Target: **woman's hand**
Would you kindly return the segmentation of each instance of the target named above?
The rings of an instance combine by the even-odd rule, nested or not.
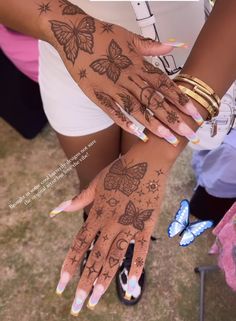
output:
[[[171,51],[172,47],[137,35],[117,25],[104,22],[89,16],[79,8],[66,0],[59,0],[60,7],[57,1],[52,3],[49,11],[43,16],[44,20],[43,24],[48,41],[57,49],[72,77],[87,96],[101,108],[123,129],[140,137],[145,141],[147,137],[142,133],[129,117],[131,115],[157,136],[164,138],[175,146],[178,142],[177,138],[171,133],[170,129],[196,143],[198,141],[194,132],[185,124],[180,115],[178,109],[191,116],[199,123],[203,121],[196,109],[173,81],[159,69],[155,67],[144,59],[144,56],[152,56],[163,55]]]
[[[72,307],[71,313],[76,316],[81,309],[88,295],[93,291],[90,297],[88,306],[92,308],[96,305],[101,297],[106,291],[117,271],[125,255],[128,246],[131,240],[135,240],[134,254],[131,269],[129,273],[127,295],[131,296],[136,287],[143,268],[148,251],[150,239],[159,211],[160,198],[162,198],[165,182],[167,177],[165,167],[155,167],[146,162],[135,162],[128,152],[129,157],[125,156],[117,160],[99,174],[93,181],[88,188],[83,191],[71,201],[67,201],[51,212],[51,216],[54,216],[63,210],[69,212],[81,209],[93,202],[88,218],[76,236],[69,250],[62,267],[61,272],[61,277],[57,289],[57,293],[61,294],[72,277],[77,271],[85,253],[98,234],[98,237],[88,259],[77,287],[76,294]]]

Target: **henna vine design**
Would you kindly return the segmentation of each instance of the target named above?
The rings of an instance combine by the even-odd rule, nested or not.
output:
[[[63,8],[62,15],[70,15],[83,14],[87,14],[84,11],[77,6],[73,4],[66,0],[59,0],[60,5],[58,6]]]
[[[160,184],[159,185],[159,180],[152,180],[148,182],[146,186],[148,190],[148,192],[150,192],[154,193],[159,190]]]
[[[133,105],[132,101],[131,96],[126,94],[125,94],[122,93],[118,94],[121,99],[123,103],[124,109],[128,114],[131,114],[133,112],[133,108],[132,104]]]
[[[122,49],[114,39],[110,42],[108,49],[108,52],[105,58],[98,59],[91,63],[90,66],[93,70],[93,71],[98,73],[101,75],[107,74],[106,75],[109,79],[115,83],[116,83],[120,76],[122,70],[123,70],[129,67],[132,63],[130,59],[126,56],[122,54]]]
[[[64,51],[68,60],[74,64],[80,50],[84,51],[90,54],[94,53],[93,52],[94,42],[93,33],[96,31],[95,26],[95,20],[91,17],[85,17],[76,25],[71,22],[71,25],[67,24],[67,23],[55,20],[49,20],[51,25],[51,29],[55,37],[60,45],[63,46]]]
[[[136,261],[135,262],[137,267],[142,267],[144,265],[144,261],[141,257],[137,257]]]
[[[101,24],[102,32],[102,33],[106,32],[107,33],[112,32],[110,33],[114,33],[113,29],[114,25],[110,23],[103,23]]]
[[[109,95],[103,92],[100,92],[94,91],[95,94],[97,99],[101,102],[101,104],[105,106],[106,108],[111,109],[112,113],[124,122],[127,122],[127,120],[125,116],[117,105],[114,99]]]
[[[127,196],[130,196],[133,192],[137,190],[141,180],[144,176],[147,170],[147,164],[146,162],[135,164],[136,165],[130,167],[124,166],[121,159],[118,159],[110,168],[104,179],[104,186],[105,190],[109,190],[109,191],[113,190],[118,191],[118,190]]]
[[[131,201],[129,201],[125,209],[125,213],[119,218],[118,222],[123,225],[131,225],[135,228],[141,231],[143,231],[144,227],[144,222],[148,220],[151,216],[154,209],[143,210],[141,211],[138,209],[136,209],[134,203]]]
[[[42,3],[38,5],[39,15],[43,14],[44,12],[45,14],[49,11],[51,11],[50,2],[46,3]]]
[[[90,267],[86,266],[86,267],[88,270],[88,274],[87,278],[91,278],[90,277],[92,273],[97,273],[98,275],[99,272],[95,270],[95,266],[96,262],[95,260],[94,262]]]

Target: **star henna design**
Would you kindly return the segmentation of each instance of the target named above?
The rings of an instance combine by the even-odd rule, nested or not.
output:
[[[152,180],[148,182],[146,186],[148,190],[148,192],[150,192],[154,193],[158,191],[160,187],[159,180]]]
[[[159,176],[164,174],[165,173],[161,170],[163,169],[158,169],[160,170],[156,170],[157,175]]]
[[[82,237],[76,238],[76,241],[80,243],[80,245],[78,245],[79,250],[82,246],[87,244],[86,239],[86,235],[83,239]]]
[[[79,262],[80,261],[76,260],[76,256],[72,257],[74,258],[70,258],[72,266],[75,262]]]
[[[42,3],[38,5],[39,16],[40,15],[44,13],[46,14],[48,11],[51,11],[50,2],[46,3]]]
[[[101,23],[102,33],[106,32],[107,33],[112,32],[110,33],[114,33],[113,29],[114,25],[110,23]]]
[[[172,124],[179,123],[180,123],[179,117],[177,113],[174,111],[167,111],[167,121]]]
[[[94,61],[90,64],[90,66],[93,70],[95,72],[101,75],[106,75],[108,79],[109,79],[114,83],[116,83],[120,77],[121,73],[124,69],[126,69],[132,65],[132,62],[127,56],[123,55],[123,51],[122,49],[114,39],[112,39],[109,45],[107,53],[105,56],[107,58],[101,58]]]
[[[87,268],[89,272],[88,273],[88,278],[90,278],[91,274],[96,273],[98,274],[100,272],[95,270],[95,266],[96,262],[94,260],[94,262],[90,267],[86,266],[86,268]]]
[[[129,231],[124,233],[127,237],[128,238],[133,235],[132,234],[130,231],[129,229]]]
[[[159,200],[159,195],[157,195],[153,198],[157,201]]]
[[[146,240],[142,237],[142,239],[137,241],[141,244],[142,248],[147,241],[148,240]]]
[[[103,212],[103,208],[99,208],[95,210],[96,214],[96,219],[100,218],[102,216]]]
[[[141,257],[137,257],[137,259],[135,261],[137,267],[142,267],[144,265],[144,261]]]
[[[78,80],[82,80],[83,78],[87,78],[87,73],[86,69],[83,69],[79,70],[79,75],[80,79]]]
[[[102,274],[104,277],[105,282],[106,280],[111,278],[111,275],[110,277],[109,272],[105,272]]]
[[[107,235],[107,234],[103,236],[103,240],[104,242],[108,240],[109,239]]]
[[[139,192],[138,190],[137,193],[140,197],[146,194],[142,191],[142,188]]]
[[[97,259],[99,259],[101,257],[101,253],[102,252],[98,251],[94,254]]]

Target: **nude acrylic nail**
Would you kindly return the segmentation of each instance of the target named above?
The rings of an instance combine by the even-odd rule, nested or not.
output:
[[[125,294],[125,298],[129,300],[131,299],[132,294],[136,287],[138,283],[138,280],[136,276],[132,276],[132,277],[128,279],[127,288],[127,290]]]
[[[141,131],[139,127],[137,125],[133,124],[132,124],[130,125],[129,126],[129,127],[134,134],[143,141],[146,142],[148,141],[148,138],[143,131]]]
[[[200,141],[196,133],[189,128],[186,124],[182,123],[179,126],[179,130],[181,134],[187,138],[188,140],[194,144],[198,144]]]
[[[88,308],[92,310],[94,310],[95,307],[99,301],[101,297],[104,293],[104,287],[100,284],[98,284],[94,286],[94,289],[92,294],[87,305]]]
[[[189,101],[184,107],[187,112],[189,113],[199,126],[201,126],[204,122],[204,120],[200,114],[197,109],[191,101]]]
[[[79,316],[78,315],[82,308],[85,300],[87,298],[87,294],[84,290],[80,289],[79,289],[76,294],[76,296],[74,300],[73,304],[71,308],[71,315],[75,316]]]
[[[71,205],[72,201],[73,200],[70,200],[66,201],[62,203],[57,207],[50,212],[49,214],[52,219],[54,217],[63,211],[68,207]]]
[[[60,279],[56,289],[56,294],[58,295],[62,295],[63,292],[71,277],[69,273],[67,272],[63,272]]]
[[[179,144],[179,140],[171,133],[171,131],[163,126],[159,126],[156,133],[157,133],[157,135],[163,138],[171,144],[175,146],[177,146]]]

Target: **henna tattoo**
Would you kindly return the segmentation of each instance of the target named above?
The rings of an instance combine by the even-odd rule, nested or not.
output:
[[[94,261],[92,265],[90,267],[86,266],[86,267],[88,270],[88,274],[87,278],[91,278],[90,277],[92,273],[97,273],[98,275],[99,271],[96,271],[95,268],[96,261]]]
[[[131,114],[133,112],[133,108],[132,104],[133,105],[132,101],[131,96],[123,93],[119,93],[121,94],[118,94],[121,99],[123,103],[124,110],[129,114]]]
[[[82,78],[87,78],[87,73],[86,69],[82,69],[79,71],[79,75],[80,79],[78,80],[84,79]]]
[[[51,11],[50,2],[46,3],[42,3],[38,5],[39,16],[40,15],[44,13],[46,14],[48,11]]]
[[[129,229],[129,231],[124,233],[127,237],[128,238],[133,235],[132,234],[130,231]]]
[[[147,206],[150,207],[148,206],[152,205],[152,203],[150,199],[147,201],[146,202]]]
[[[144,227],[144,222],[148,220],[151,216],[154,209],[142,210],[136,209],[134,203],[131,201],[130,200],[126,206],[124,215],[121,215],[118,221],[120,224],[125,225],[131,225],[135,228],[141,231],[143,231]]]
[[[159,191],[160,183],[159,185],[159,180],[152,180],[148,182],[146,186],[148,190],[148,192],[156,193],[154,192]]]
[[[143,245],[148,241],[146,240],[142,237],[142,239],[137,241],[141,244],[141,247],[145,246]]]
[[[75,244],[74,246],[76,247],[76,250],[80,250],[83,245],[87,244],[86,239],[86,235],[84,238],[80,237],[77,238],[76,236],[76,242],[78,242],[80,242],[80,245],[79,245],[76,243]]]
[[[159,200],[159,195],[157,195],[153,198],[157,201]]]
[[[101,200],[106,200],[105,194],[101,194],[103,195],[100,195]]]
[[[139,192],[138,190],[137,193],[141,198],[142,195],[146,195],[145,194],[142,190],[142,188]]]
[[[89,231],[88,230],[87,225],[88,227],[88,223],[84,223],[84,224],[81,229],[82,234],[85,232]]]
[[[152,64],[145,60],[143,62],[143,66],[145,67],[142,67],[142,70],[147,73],[154,74],[164,75],[163,74],[165,73],[162,70],[156,67]]]
[[[104,186],[105,190],[109,190],[109,191],[113,190],[118,191],[118,190],[127,196],[129,196],[135,191],[138,189],[141,179],[143,178],[147,170],[147,164],[146,162],[135,164],[136,165],[130,167],[124,166],[121,159],[119,159],[109,168],[109,172],[106,175],[104,179]]]
[[[163,169],[158,169],[160,170],[156,170],[157,175],[160,176],[164,174],[165,173],[161,170]]]
[[[105,282],[106,280],[111,278],[111,275],[110,277],[109,272],[105,272],[102,274],[104,277]]]
[[[71,25],[67,24],[67,23],[55,20],[49,20],[51,25],[51,29],[55,37],[58,42],[63,48],[66,58],[74,64],[76,59],[78,56],[79,50],[92,54],[93,53],[94,41],[93,33],[95,32],[95,23],[94,18],[90,17],[85,17],[76,25],[71,22],[70,21]]]
[[[174,111],[167,111],[167,120],[168,122],[173,124],[178,123],[180,123],[179,117],[177,113]]]
[[[102,75],[106,74],[107,78],[109,79],[115,83],[116,83],[119,78],[122,71],[123,70],[128,68],[132,63],[130,59],[126,56],[122,54],[122,49],[114,39],[109,43],[108,53],[105,58],[98,59],[91,63],[90,66],[93,70],[93,71],[98,73],[98,74]]]
[[[112,207],[118,206],[116,205],[120,202],[114,198],[110,198],[106,203],[110,205]]]
[[[83,14],[87,14],[84,11],[77,6],[73,4],[66,0],[59,0],[60,5],[58,6],[63,8],[62,13],[62,15],[70,15]]]
[[[101,253],[102,252],[98,251],[94,254],[97,259],[99,259],[101,257]]]
[[[164,90],[168,90],[173,87],[174,87],[174,82],[164,74],[160,77],[160,82],[158,88]]]
[[[137,267],[142,267],[144,265],[144,261],[141,257],[137,257],[136,261],[135,262]]]
[[[109,109],[111,109],[112,113],[122,121],[125,122],[127,122],[127,119],[120,109],[117,105],[114,99],[109,95],[103,92],[99,92],[95,91],[94,92],[96,96],[96,97],[101,103],[103,105]]]
[[[102,33],[106,32],[107,33],[112,32],[110,33],[114,33],[113,29],[114,25],[110,23],[101,23]]]
[[[118,264],[119,264],[119,259],[116,258],[112,256],[110,256],[109,259],[109,264],[110,268],[112,268]]]
[[[182,106],[186,105],[189,101],[189,99],[186,95],[182,93],[178,93],[179,101],[179,102]]]
[[[96,214],[96,219],[100,218],[102,216],[103,212],[103,208],[99,208],[95,210]]]
[[[124,239],[120,239],[116,241],[116,247],[117,249],[122,251],[123,250],[126,248],[127,248],[128,244],[128,241]],[[123,243],[123,247],[122,245]]]
[[[129,41],[127,41],[128,48],[130,53],[132,52],[136,53],[135,48],[135,46]]]
[[[141,104],[140,107],[140,111],[144,116],[147,121],[150,122],[150,121],[154,114],[147,108],[146,107],[145,105]]]
[[[110,239],[108,237],[107,234],[103,236],[103,240],[104,242]]]
[[[71,266],[72,265],[76,262],[80,262],[77,260],[76,261],[76,256],[72,257],[74,258],[70,258],[71,262]]]

